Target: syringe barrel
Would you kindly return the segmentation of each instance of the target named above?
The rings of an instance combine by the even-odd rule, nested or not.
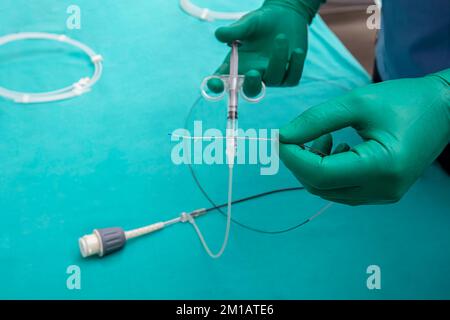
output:
[[[238,97],[238,89],[239,85],[238,70],[239,59],[238,58],[238,48],[239,42],[235,40],[231,45],[230,67],[229,82],[229,90],[228,113],[228,119],[237,119]]]
[[[238,115],[237,110],[238,112],[238,77],[233,77],[231,74],[229,79],[230,83],[229,88],[228,112],[228,114],[227,118],[230,119],[237,119]]]
[[[237,148],[237,132],[238,120],[233,118],[229,118],[227,121],[226,138],[226,157],[227,155],[228,166],[232,167],[234,165],[234,161],[236,156]]]

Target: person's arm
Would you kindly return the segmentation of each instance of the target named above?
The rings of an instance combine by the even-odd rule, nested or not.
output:
[[[215,34],[218,40],[225,43],[230,43],[236,40],[242,41],[242,45],[239,49],[239,74],[245,74],[244,91],[249,96],[254,96],[258,94],[261,88],[261,79],[269,86],[296,86],[300,81],[307,50],[307,29],[320,6],[326,0],[266,0],[260,8],[249,13],[236,22],[228,26],[217,29]],[[213,79],[207,84],[213,92],[220,92],[224,89],[222,82]],[[216,72],[216,74],[225,74],[229,72],[229,54]]]
[[[437,157],[448,143],[450,138],[450,69],[437,73],[421,78],[389,81],[357,89],[346,95],[309,109],[280,130],[280,157],[297,178],[310,192],[328,200],[353,205],[397,202]],[[352,148],[346,144],[341,144],[332,151],[331,132],[349,126],[353,127],[364,141]],[[303,149],[300,145],[318,138],[312,147],[328,155],[323,157]]]

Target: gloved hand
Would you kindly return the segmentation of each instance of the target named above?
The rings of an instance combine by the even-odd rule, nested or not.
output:
[[[398,201],[444,148],[450,140],[450,69],[423,78],[395,80],[360,88],[344,96],[311,108],[306,111],[280,130],[280,158],[309,192],[331,201],[352,205],[389,203]],[[349,126],[353,127],[362,138],[364,142],[352,148],[345,144],[341,145],[330,155],[322,157],[299,146],[316,138],[320,138],[312,146],[329,155],[332,145],[331,137],[328,133]]]
[[[252,97],[258,95],[261,89],[261,79],[269,86],[294,86],[298,84],[302,73],[307,49],[307,27],[320,6],[326,0],[266,0],[261,8],[249,13],[233,24],[229,26],[218,28],[215,34],[218,40],[225,43],[230,43],[236,40],[242,40],[242,45],[239,49],[239,74],[246,74],[243,87],[245,95]],[[209,89],[217,93],[223,92],[223,82],[217,79],[211,79],[208,83]],[[216,74],[229,74],[229,54],[216,72]]]

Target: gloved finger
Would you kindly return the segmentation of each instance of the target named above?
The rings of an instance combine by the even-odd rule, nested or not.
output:
[[[319,155],[329,155],[331,151],[333,142],[331,134],[327,134],[320,137],[315,140],[314,141],[310,149],[310,151]]]
[[[268,64],[267,69],[264,75],[264,82],[269,86],[278,86],[282,84],[286,71],[289,53],[289,45],[287,37],[283,34],[280,34],[275,38],[273,50]]]
[[[255,70],[249,70],[245,75],[243,86],[243,91],[246,96],[251,98],[259,95],[261,91],[262,87],[262,77],[259,71]]]
[[[346,143],[340,143],[334,150],[332,153],[332,154],[336,154],[349,151],[351,149],[349,145]]]
[[[354,126],[357,122],[357,118],[352,109],[347,106],[345,95],[344,96],[310,108],[279,130],[280,143],[292,143],[300,145],[326,134],[348,126]]]
[[[221,27],[216,30],[215,33],[216,38],[221,42],[230,43],[236,40],[245,40],[252,36],[257,29],[258,31],[258,22],[257,15],[253,13],[249,13],[236,22],[228,26]]]
[[[224,82],[217,78],[213,78],[207,81],[207,83],[208,89],[217,94],[223,92],[224,88]],[[215,72],[214,74],[216,75],[220,75],[229,73],[229,64],[228,62],[224,62]]]
[[[306,181],[301,181],[301,183],[306,190],[310,193],[314,195],[318,196],[326,200],[343,204],[351,205],[355,205],[356,203],[361,204],[365,204],[369,201],[366,199],[363,200],[360,195],[361,187],[358,186],[341,188],[336,189],[326,190],[318,189],[310,185]]]
[[[286,74],[283,84],[287,86],[294,86],[298,84],[300,80],[303,71],[304,63],[306,55],[305,51],[299,48],[296,48],[292,53],[289,61],[289,65]]]
[[[320,197],[323,199],[328,201],[342,204],[347,205],[354,206],[363,205],[371,203],[369,200],[351,199],[334,198],[330,197]]]
[[[374,198],[368,196],[367,191],[365,192],[363,188],[359,187],[351,187],[349,188],[344,188],[338,189],[317,191],[320,193],[320,197],[324,199],[345,204],[351,205],[374,204],[386,204],[398,202],[397,198]],[[315,194],[316,190],[307,190],[314,194]]]
[[[356,193],[351,197],[335,197],[321,196],[321,198],[330,201],[347,205],[355,206],[362,205],[368,205],[368,204],[372,205],[376,204],[377,205],[395,203],[393,202],[397,202],[393,200],[377,200],[371,199],[366,196],[365,197],[361,196],[359,196],[356,191]]]
[[[280,143],[279,148],[279,154],[286,167],[293,172],[297,179],[310,185],[317,189],[323,190],[355,186],[360,185],[363,180],[367,177],[369,171],[369,167],[365,159],[361,157],[358,153],[351,151],[325,157],[321,157],[294,144],[288,144]]]
[[[350,201],[352,200],[356,200],[361,198],[360,192],[362,187],[358,186],[354,186],[341,188],[329,189],[319,189],[312,186],[308,186],[308,188],[304,187],[311,193],[320,197],[330,199],[337,199]]]
[[[326,190],[320,190],[310,186],[303,185],[308,192],[314,195],[318,196],[323,199],[329,201],[342,204],[355,206],[356,205],[361,205],[365,204],[372,203],[369,199],[360,197],[359,192],[361,189],[360,187],[351,187],[339,189],[334,189],[330,191]],[[340,195],[338,190],[342,190],[343,194],[347,192],[351,194],[350,196]]]

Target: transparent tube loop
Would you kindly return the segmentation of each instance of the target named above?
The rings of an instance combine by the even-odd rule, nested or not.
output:
[[[89,91],[101,77],[103,69],[102,56],[98,54],[88,46],[78,41],[72,39],[65,35],[39,32],[25,32],[21,33],[10,34],[0,38],[0,46],[4,45],[11,42],[25,40],[50,40],[68,44],[78,48],[91,58],[90,59],[94,66],[94,74],[90,77],[85,77],[70,85],[64,88],[52,91],[37,93],[21,92],[7,89],[3,87],[0,87],[0,96],[18,103],[38,103],[58,101],[72,98],[83,94]]]
[[[237,20],[249,12],[222,12],[211,10],[207,8],[203,8],[193,4],[190,0],[180,0],[180,7],[188,14],[192,16],[201,20],[207,21],[222,20]]]
[[[201,243],[208,255],[212,258],[216,259],[222,256],[227,246],[230,232],[231,225],[231,221],[232,213],[231,214],[232,206],[232,192],[233,170],[231,166],[229,169],[228,191],[227,210],[227,216],[226,214],[227,219],[225,232],[224,237],[221,248],[217,253],[213,253],[209,247],[202,233],[196,223],[194,217],[188,214],[188,220],[194,228],[198,236]]]

